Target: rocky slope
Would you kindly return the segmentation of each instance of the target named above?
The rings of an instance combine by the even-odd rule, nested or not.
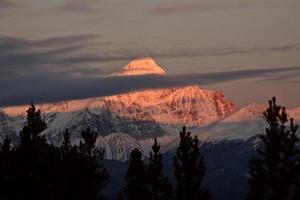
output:
[[[150,117],[160,124],[175,125],[199,126],[211,123],[212,122],[227,115],[235,109],[233,103],[226,100],[223,93],[219,91],[213,91],[202,89],[197,86],[190,86],[188,87],[183,87],[166,89],[148,90],[141,92],[136,92],[108,97],[105,100],[109,108],[120,116],[137,119],[146,119]]]

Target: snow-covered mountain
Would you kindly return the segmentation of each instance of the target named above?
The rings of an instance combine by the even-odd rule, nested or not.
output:
[[[80,132],[86,128],[89,127],[98,132],[99,138],[98,142],[99,146],[105,146],[108,158],[122,160],[126,160],[131,149],[137,147],[141,148],[146,155],[151,147],[152,139],[158,137],[165,152],[174,149],[178,144],[177,134],[181,126],[185,125],[203,141],[217,141],[237,139],[241,139],[246,140],[252,136],[261,133],[264,129],[265,123],[262,117],[262,113],[266,107],[256,104],[251,104],[237,111],[232,102],[227,100],[221,91],[206,90],[197,86],[187,86],[185,87],[165,88],[145,90],[110,96],[37,105],[37,108],[41,110],[48,127],[44,132],[49,140],[53,143],[59,145],[62,140],[62,134],[67,127],[72,134],[71,137],[73,142],[77,142],[80,138]],[[2,108],[0,115],[0,143],[6,134],[9,135],[16,141],[18,140],[18,134],[25,122],[27,106],[19,106]],[[161,75],[165,74],[164,70],[150,57],[145,57],[132,61],[118,72],[113,75],[143,75],[148,74]],[[296,121],[300,119],[300,108],[288,112]]]
[[[137,75],[154,74],[159,75],[165,75],[166,73],[151,57],[147,56],[146,57],[142,57],[135,59],[129,63],[123,68],[120,71],[113,74],[114,75],[120,76]]]
[[[198,127],[190,130],[193,136],[197,136],[201,140],[203,144],[208,143],[221,143],[225,141],[232,141],[237,140],[241,143],[244,141],[253,141],[253,148],[257,145],[258,140],[251,140],[251,138],[255,138],[257,135],[265,133],[265,129],[268,125],[263,117],[263,113],[266,109],[268,105],[264,105],[253,103],[248,105],[230,114],[230,115],[205,126]],[[163,147],[163,152],[174,151],[180,143],[179,137],[175,138]],[[295,108],[297,109],[287,110],[288,116],[295,119],[296,124],[300,125],[300,108]]]
[[[13,141],[18,142],[19,138],[17,133],[19,133],[23,126],[25,122],[23,117],[12,117],[10,116],[6,113],[0,110],[0,145],[7,134]]]
[[[218,91],[213,91],[202,89],[197,86],[190,86],[186,87],[172,88],[164,89],[148,90],[140,92],[135,92],[104,98],[109,108],[120,116],[142,120],[150,117],[161,124],[174,125],[201,126],[212,122],[227,115],[235,109],[233,103],[226,100],[222,92]]]
[[[99,132],[99,137],[97,141],[98,145],[105,148],[107,153],[107,158],[119,160],[128,160],[129,152],[134,148],[140,148],[146,157],[153,143],[153,138],[157,137],[163,152],[174,151],[179,143],[179,138],[177,137],[180,127],[175,127],[167,125],[162,125],[154,120],[150,122],[146,122],[130,119],[123,120],[116,115],[107,107],[104,109],[88,109],[77,111],[68,112],[48,113],[44,115],[49,127],[44,133],[48,136],[49,140],[56,144],[60,144],[62,140],[62,134],[67,126],[73,134],[72,138],[75,143],[80,139],[80,131],[84,129],[86,124]],[[262,113],[266,109],[266,105],[255,104],[253,103],[237,111],[233,111],[227,116],[205,125],[197,126],[190,128],[193,135],[197,135],[204,143],[219,143],[223,141],[239,140],[246,141],[255,136],[264,132],[266,125]],[[17,140],[16,130],[19,131],[25,121],[23,117],[12,117],[2,112],[0,113],[1,133],[1,141],[6,133]],[[289,116],[295,118],[296,122],[300,123],[300,108],[288,110]]]
[[[166,134],[161,126],[163,125],[179,127],[185,125],[192,127],[196,127],[208,124],[226,116],[235,109],[232,102],[227,102],[222,92],[206,90],[202,89],[197,86],[189,86],[191,87],[174,88],[151,90],[142,91],[113,96],[49,104],[37,105],[44,115],[49,127],[45,132],[54,140],[61,141],[61,134],[67,127],[77,136],[85,128],[89,126],[102,135],[106,135],[117,132],[125,133],[137,139],[141,139],[157,137]],[[10,117],[14,116],[22,119],[28,106],[20,106],[18,107],[12,107],[3,109]]]
[[[194,133],[197,134],[200,139],[205,140],[214,141],[229,140],[243,140],[245,141],[252,137],[256,135],[265,133],[265,129],[268,125],[264,119],[263,112],[267,109],[267,105],[252,103],[248,105],[235,112],[230,115],[207,126],[198,128],[194,130]],[[296,124],[300,124],[300,108],[295,108],[287,111],[288,116],[295,119]],[[287,127],[289,124],[287,122]]]
[[[231,115],[212,124],[206,127],[201,129],[195,130],[196,133],[200,138],[208,140],[227,140],[238,139],[247,140],[251,137],[255,135],[263,133],[267,124],[266,123],[263,117],[263,113],[267,106],[259,104],[252,103],[237,111]]]
[[[99,132],[100,136],[118,132],[128,134],[137,139],[141,139],[160,136],[166,134],[160,126],[162,125],[177,126],[186,125],[190,127],[196,127],[208,124],[226,116],[235,109],[234,104],[226,100],[222,92],[202,89],[198,86],[190,86],[186,87],[165,88],[132,92],[118,95],[54,103],[37,105],[44,115],[49,127],[46,131],[55,140],[60,140],[59,136],[67,127],[77,135],[84,128],[88,126]],[[148,74],[165,75],[164,71],[151,57],[144,57],[132,61],[118,72],[114,73],[118,75],[142,75]],[[8,107],[2,109],[10,117],[24,117],[27,106],[18,106],[16,107]]]

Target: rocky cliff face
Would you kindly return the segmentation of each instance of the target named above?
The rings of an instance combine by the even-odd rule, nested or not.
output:
[[[212,122],[227,115],[235,109],[234,104],[231,102],[226,100],[222,92],[216,91],[204,90],[197,86],[191,86],[187,87],[183,87],[167,89],[148,90],[141,92],[136,92],[104,98],[110,110],[120,116],[128,118],[142,120],[150,118],[154,119],[157,122],[164,125],[185,125],[193,127],[207,124]]]

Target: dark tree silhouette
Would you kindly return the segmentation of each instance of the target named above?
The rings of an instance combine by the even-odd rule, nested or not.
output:
[[[47,124],[42,120],[40,110],[36,110],[35,106],[32,102],[27,111],[27,124],[25,125],[20,133],[21,142],[16,150],[16,154],[15,163],[13,163],[13,166],[17,180],[14,182],[18,191],[19,192],[14,194],[17,195],[17,198],[30,199],[37,199],[41,198],[51,190],[50,187],[52,186],[51,181],[48,177],[50,175],[50,171],[49,167],[51,166],[50,162],[49,153],[49,146],[46,142],[45,136],[41,135],[42,131],[43,131],[47,128]]]
[[[160,146],[157,142],[156,138],[152,147],[152,151],[150,151],[150,155],[149,160],[147,171],[148,181],[148,186],[151,200],[169,200],[173,199],[172,189],[172,185],[169,181],[168,177],[164,176],[163,171],[163,156],[160,151]]]
[[[81,133],[81,134],[84,139],[79,146],[72,146],[70,140],[70,134],[67,129],[64,134],[64,139],[63,143],[61,147],[62,153],[62,163],[60,169],[60,186],[58,189],[58,192],[63,199],[85,200],[89,200],[104,199],[103,193],[101,193],[106,184],[108,180],[109,176],[106,170],[103,166],[101,161],[104,159],[104,155],[105,153],[104,149],[98,149],[95,145],[97,134],[89,128]]]
[[[192,138],[191,133],[186,131],[186,127],[183,127],[180,133],[180,143],[178,148],[174,157],[174,165],[175,169],[174,173],[176,180],[177,185],[175,191],[175,196],[177,200],[205,200],[210,199],[210,195],[207,189],[203,189],[202,185],[203,179],[205,172],[205,168],[203,160],[203,156],[200,153],[199,145],[199,141],[197,137]]]
[[[269,124],[265,134],[259,135],[263,146],[257,150],[258,155],[250,160],[250,176],[249,181],[250,191],[248,195],[248,200],[285,200],[292,199],[293,191],[295,188],[295,183],[299,177],[299,172],[297,168],[299,156],[299,150],[297,146],[299,143],[299,138],[297,134],[297,126],[294,125],[293,119],[290,119],[290,126],[287,128],[288,117],[285,108],[277,105],[276,100],[274,97],[269,102],[269,108],[263,113],[267,123]]]
[[[149,200],[149,192],[147,188],[147,180],[146,169],[142,159],[142,153],[137,149],[133,149],[130,155],[129,165],[126,177],[125,178],[125,182],[124,193],[126,198],[124,199],[133,200],[137,200],[141,199],[145,200]]]
[[[68,199],[77,200],[90,200],[103,199],[102,190],[108,179],[108,175],[101,162],[104,157],[104,149],[97,149],[95,145],[97,134],[89,129],[81,133],[84,139],[79,146],[71,144],[70,137],[71,136],[68,130],[64,133],[64,141],[60,148],[49,144],[42,132],[46,129],[47,125],[41,118],[41,113],[32,103],[27,111],[27,122],[20,134],[21,140],[20,144],[13,150],[10,146],[10,140],[6,137],[0,152],[0,199],[19,200],[64,200]]]
[[[44,198],[50,194],[53,189],[54,183],[53,185],[54,177],[51,173],[54,164],[59,158],[59,151],[54,147],[46,143],[45,136],[40,135],[47,127],[46,123],[42,120],[40,111],[36,109],[32,102],[27,112],[27,122],[20,133],[21,142],[14,152],[11,157],[10,169],[8,173],[8,180],[5,186],[8,199],[39,199]]]
[[[87,198],[90,199],[96,199],[92,197],[97,197],[97,199],[103,199],[104,197],[101,191],[106,185],[107,182],[109,178],[109,174],[103,166],[102,162],[100,162],[104,159],[105,155],[105,149],[103,148],[96,148],[95,143],[96,145],[97,134],[94,130],[93,132],[88,126],[87,130],[82,132],[81,135],[84,140],[83,144],[81,141],[79,148],[80,151],[83,156],[83,161],[81,162],[85,165],[84,168],[87,168],[86,172],[87,173],[83,175],[84,178],[88,178],[85,186],[86,188],[87,194],[91,195],[91,198]]]
[[[12,161],[14,152],[14,149],[11,148],[11,140],[7,137],[9,136],[5,136],[3,143],[1,147],[0,156],[0,199],[8,199],[10,194],[9,193],[9,188],[7,187],[9,183],[10,179]]]
[[[89,156],[99,156],[103,157],[105,153],[104,150],[105,149],[99,149],[95,148],[95,145],[97,137],[97,133],[94,131],[93,131],[88,127],[87,129],[81,132],[81,135],[84,140],[84,142],[81,142],[79,146],[80,147],[80,151],[85,154]]]
[[[46,141],[45,137],[39,134],[47,128],[47,124],[42,119],[40,110],[36,110],[35,106],[32,101],[30,106],[26,112],[27,114],[27,125],[24,126],[23,129],[20,134],[21,141],[21,145],[19,146],[25,145],[29,145],[37,143],[45,143]]]

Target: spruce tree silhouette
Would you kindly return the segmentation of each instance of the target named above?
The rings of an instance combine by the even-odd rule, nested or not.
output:
[[[97,134],[89,129],[81,133],[84,140],[80,143],[80,146],[72,145],[70,139],[71,135],[67,129],[64,135],[64,141],[60,148],[54,146],[49,144],[45,136],[41,134],[47,127],[46,123],[42,120],[40,111],[36,109],[33,102],[27,111],[27,122],[20,134],[20,143],[14,150],[10,146],[10,140],[6,137],[0,153],[0,199],[9,200],[64,200],[68,199],[77,200],[94,200],[103,199],[102,189],[106,184],[108,179],[108,175],[101,162],[104,157],[104,150],[96,148],[95,145]]]
[[[199,145],[199,141],[196,135],[193,139],[190,132],[188,132],[184,126],[180,132],[180,143],[173,160],[175,169],[174,173],[177,185],[175,191],[175,198],[178,200],[206,200],[210,199],[210,195],[207,189],[203,189],[202,183],[205,172],[205,168],[203,160],[203,156],[200,153]]]
[[[94,130],[93,132],[88,126],[87,130],[82,132],[81,135],[85,141],[80,143],[79,149],[83,157],[83,162],[85,166],[82,168],[86,170],[86,172],[83,176],[84,179],[88,178],[88,184],[85,185],[86,189],[87,195],[91,195],[89,199],[93,200],[94,199],[104,199],[104,195],[100,192],[106,185],[109,178],[109,174],[108,173],[104,167],[101,161],[104,159],[105,155],[105,149],[103,148],[96,148],[95,143],[96,145],[97,134]]]
[[[91,156],[95,156],[99,155],[99,156],[103,157],[105,153],[104,150],[105,149],[99,149],[95,148],[96,138],[97,140],[97,134],[96,132],[91,130],[89,126],[87,129],[81,132],[81,135],[84,140],[84,142],[80,142],[80,143],[79,147],[81,152],[86,155]]]
[[[95,143],[96,143],[97,133],[93,131],[88,127],[84,132],[83,130],[81,134],[84,140],[80,142],[80,146],[72,146],[70,140],[70,134],[68,130],[66,130],[63,136],[64,140],[61,147],[62,153],[62,165],[60,175],[62,179],[60,182],[60,191],[57,193],[60,193],[61,199],[84,200],[89,200],[104,199],[102,192],[102,190],[107,183],[109,176],[107,171],[103,166],[102,161],[104,158],[105,153],[104,149],[100,149],[96,148]]]
[[[42,136],[39,134],[47,128],[47,124],[42,120],[41,116],[41,112],[40,110],[36,110],[35,106],[32,101],[31,104],[27,111],[26,110],[27,116],[27,125],[24,126],[23,129],[20,134],[21,142],[20,146],[29,145],[37,143],[46,143],[46,141],[45,136]]]
[[[265,134],[260,135],[260,139],[262,143],[262,147],[257,150],[258,156],[252,158],[249,165],[250,169],[250,174],[249,183],[250,191],[248,195],[248,200],[288,200],[292,199],[295,187],[295,183],[299,177],[299,172],[297,168],[299,155],[299,149],[297,145],[299,145],[299,138],[297,134],[297,126],[294,125],[293,119],[290,119],[290,126],[287,128],[288,117],[285,108],[277,105],[275,97],[269,102],[269,108],[263,113],[266,121],[269,124]]]
[[[147,189],[147,182],[146,169],[142,160],[142,153],[137,149],[133,149],[130,155],[129,165],[126,177],[125,178],[125,182],[124,193],[127,200],[139,200],[143,199],[144,200],[148,200],[150,199],[149,195],[149,191]]]
[[[9,191],[9,187],[8,186],[10,183],[11,166],[14,152],[14,149],[11,148],[11,141],[8,137],[7,135],[6,135],[3,141],[3,143],[1,147],[0,156],[0,199],[8,199],[10,195],[8,191]]]
[[[10,199],[30,199],[32,200],[37,199],[46,198],[46,196],[50,195],[54,185],[53,182],[53,177],[51,173],[52,169],[52,165],[58,161],[59,157],[59,151],[54,147],[47,144],[45,136],[40,134],[47,128],[47,124],[42,120],[40,111],[36,109],[32,102],[27,111],[27,124],[23,128],[20,134],[21,141],[19,146],[17,147],[12,164],[11,185],[9,186],[12,198]]]
[[[81,174],[85,172],[80,172],[81,168],[79,168],[81,160],[82,160],[79,151],[78,147],[76,145],[72,146],[71,143],[70,137],[71,135],[67,128],[63,135],[63,142],[60,148],[61,152],[61,158],[59,166],[57,170],[56,170],[58,174],[57,185],[55,193],[55,198],[63,200],[64,199],[72,199],[77,200],[82,199],[84,195],[80,193],[82,192],[80,185],[84,183],[80,182],[79,182],[77,177],[83,175]]]
[[[168,177],[165,177],[163,173],[163,156],[160,151],[160,146],[157,142],[157,139],[154,139],[154,143],[152,147],[152,151],[150,151],[150,155],[148,165],[147,172],[148,182],[148,186],[151,200],[169,200],[173,199],[172,189],[172,185],[169,181]]]

